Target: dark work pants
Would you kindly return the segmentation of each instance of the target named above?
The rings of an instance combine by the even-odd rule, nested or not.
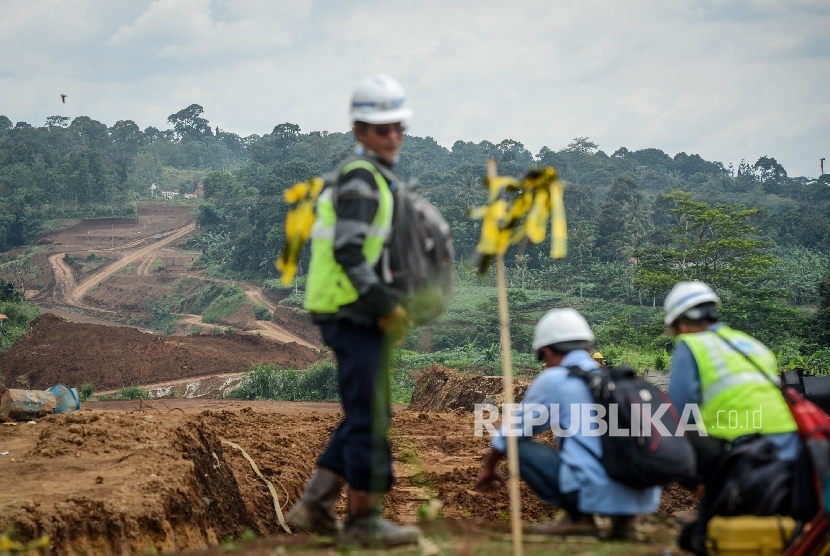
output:
[[[695,489],[698,485],[706,482],[716,470],[721,457],[726,450],[729,444],[727,441],[710,436],[701,435],[696,431],[689,431],[686,435],[690,442],[695,453],[697,461],[697,477],[693,480],[686,481],[683,485],[691,489]]]
[[[317,463],[343,476],[351,489],[380,493],[387,492],[392,484],[391,454],[387,437],[390,419],[390,410],[388,349],[384,333],[376,326],[360,326],[344,319],[320,324],[324,342],[333,349],[337,359],[339,390],[345,417],[331,437],[328,445]]]
[[[529,440],[519,439],[517,443],[519,462],[519,475],[527,483],[537,496],[549,504],[557,506],[567,511],[572,520],[576,521],[580,515],[577,508],[578,500],[578,492],[562,493],[559,487],[559,478],[561,462],[560,453],[551,446]]]

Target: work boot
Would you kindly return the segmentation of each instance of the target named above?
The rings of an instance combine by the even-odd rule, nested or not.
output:
[[[635,516],[611,516],[611,529],[608,538],[620,540],[638,540],[638,529],[637,531]]]
[[[341,547],[358,548],[378,548],[391,547],[412,544],[417,544],[422,535],[421,530],[416,526],[411,525],[399,526],[381,517],[381,508],[379,502],[379,496],[363,491],[349,489],[349,515],[339,536],[339,543]]]
[[[317,467],[310,478],[301,499],[287,514],[288,521],[293,525],[321,535],[334,536],[340,531],[340,525],[336,519],[333,509],[334,505],[339,497],[344,478],[324,467]]]

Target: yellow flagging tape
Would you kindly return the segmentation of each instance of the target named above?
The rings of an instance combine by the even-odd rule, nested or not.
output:
[[[281,280],[283,285],[289,285],[297,272],[300,254],[311,233],[312,228],[316,220],[315,203],[324,185],[323,178],[315,177],[308,181],[298,183],[284,193],[285,201],[291,205],[286,216],[285,229],[286,241],[279,257],[275,262],[276,268],[282,273]]]
[[[480,240],[476,248],[476,256],[470,265],[478,268],[480,274],[485,275],[495,255],[504,255],[510,245],[526,241],[533,244],[541,243],[547,235],[547,222],[550,217],[551,245],[550,255],[557,260],[567,255],[567,231],[562,183],[555,168],[549,166],[538,169],[532,169],[520,179],[497,175],[495,161],[489,159],[484,184],[488,191],[488,204],[468,210],[470,218],[482,220]]]
[[[259,478],[263,480],[267,485],[272,496],[279,523],[287,533],[292,534],[292,533],[285,520],[281,510],[278,497],[275,488],[271,481],[264,477],[253,460],[242,447],[235,443],[224,439],[220,439],[222,443],[226,444],[241,451],[242,455],[248,460],[252,468]]]

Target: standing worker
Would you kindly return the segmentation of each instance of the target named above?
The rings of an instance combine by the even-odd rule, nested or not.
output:
[[[289,522],[318,534],[339,535],[340,545],[362,547],[416,544],[422,532],[415,526],[398,526],[381,517],[380,497],[390,490],[393,481],[388,432],[391,409],[389,394],[389,349],[403,337],[410,320],[396,291],[388,286],[389,253],[385,247],[394,223],[394,193],[403,182],[393,171],[405,133],[404,123],[412,115],[402,85],[386,75],[373,75],[361,81],[353,91],[351,116],[357,148],[336,170],[336,183],[325,188],[317,201],[315,223],[311,233],[312,249],[304,305],[320,328],[325,345],[330,346],[337,357],[339,391],[345,416],[323,452],[300,500],[288,514]],[[348,516],[341,529],[332,511],[344,481],[348,486]]]

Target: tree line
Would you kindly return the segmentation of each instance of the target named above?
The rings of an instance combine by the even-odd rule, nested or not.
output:
[[[535,155],[515,140],[469,142],[457,141],[448,149],[429,137],[406,138],[397,170],[404,176],[418,178],[420,191],[440,209],[450,223],[460,263],[471,257],[478,239],[478,223],[468,219],[467,209],[486,201],[482,181],[486,159],[495,158],[502,174],[520,175],[535,165],[553,165],[567,183],[565,196],[569,236],[569,256],[561,262],[548,259],[546,247],[515,246],[507,255],[512,288],[555,291],[579,299],[594,299],[646,307],[659,305],[673,282],[680,279],[699,278],[713,285],[724,297],[730,322],[776,345],[796,343],[804,349],[830,345],[827,331],[829,286],[821,286],[830,272],[830,177],[792,177],[771,155],[733,166],[682,152],[672,156],[656,148],[631,151],[623,146],[609,155],[587,137],[578,137],[558,150],[543,146]],[[294,123],[279,124],[269,134],[243,136],[211,127],[201,106],[194,104],[170,115],[166,131],[150,127],[142,130],[131,120],[118,121],[111,127],[87,117],[49,117],[41,128],[0,117],[0,252],[33,241],[45,220],[73,215],[115,215],[132,213],[135,203],[151,196],[150,184],[162,182],[170,169],[190,170],[197,178],[177,186],[185,193],[193,190],[198,179],[204,184],[205,198],[196,211],[201,234],[195,241],[204,251],[203,261],[243,277],[265,279],[276,276],[273,263],[281,247],[286,206],[281,194],[290,185],[330,170],[354,147],[351,133],[317,131],[305,133]]]

